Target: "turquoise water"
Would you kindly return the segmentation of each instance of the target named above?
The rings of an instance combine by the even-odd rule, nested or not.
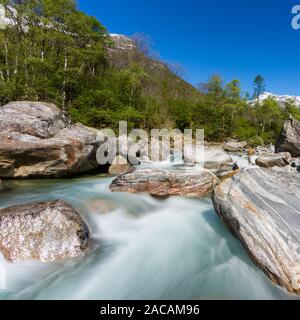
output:
[[[255,267],[240,244],[222,224],[213,209],[210,199],[196,200],[176,197],[163,201],[155,199],[147,195],[137,195],[112,193],[107,189],[112,179],[102,176],[63,180],[7,181],[8,189],[0,193],[0,207],[4,207],[27,202],[57,199],[64,199],[80,211],[90,227],[94,240],[92,250],[85,258],[57,263],[43,264],[35,262],[14,264],[8,264],[0,254],[0,266],[6,273],[7,289],[0,291],[0,299],[290,299],[294,298],[285,291],[273,285],[261,271]]]

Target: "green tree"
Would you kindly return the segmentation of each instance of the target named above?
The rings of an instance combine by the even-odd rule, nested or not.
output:
[[[241,92],[240,81],[236,79],[234,80],[233,80],[227,84],[225,89],[226,93],[227,96],[232,99],[237,100],[239,99],[241,95]]]
[[[264,78],[260,75],[257,75],[255,79],[254,80],[254,98],[258,98],[259,96],[265,92],[266,88],[265,82]]]

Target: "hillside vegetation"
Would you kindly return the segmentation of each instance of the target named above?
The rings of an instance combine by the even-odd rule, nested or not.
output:
[[[102,24],[94,18],[86,15],[78,10],[73,0],[37,0],[19,1],[13,5],[16,11],[8,4],[12,5],[12,1],[0,0],[6,7],[7,15],[14,21],[5,29],[0,31],[0,104],[2,105],[14,100],[51,101],[58,105],[75,120],[96,128],[110,127],[117,129],[119,121],[127,120],[130,128],[204,128],[207,140],[221,141],[229,137],[249,140],[253,145],[273,142],[281,128],[283,122],[291,114],[300,120],[300,111],[290,100],[283,108],[273,98],[250,106],[242,92],[240,83],[237,79],[225,84],[219,75],[215,75],[198,90],[186,82],[172,68],[150,56],[143,44],[136,39],[133,49],[124,50],[117,47]],[[255,80],[255,96],[264,91],[264,79],[258,76]]]

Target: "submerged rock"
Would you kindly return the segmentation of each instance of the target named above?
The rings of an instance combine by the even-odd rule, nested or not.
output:
[[[170,171],[151,169],[144,169],[142,170],[138,170],[131,173],[120,176],[114,180],[110,186],[111,191],[116,192],[121,192],[140,193],[147,192],[154,196],[161,197],[174,196],[172,195],[192,197],[202,197],[209,194],[214,186],[218,181],[217,177],[209,171],[204,169],[199,169],[191,171],[185,170],[178,170]]]
[[[94,214],[107,214],[112,212],[118,209],[118,205],[114,201],[110,200],[98,199],[89,199],[86,204],[89,211],[90,212]]]
[[[266,274],[273,282],[286,288],[290,291],[300,294],[300,197],[299,193],[300,187],[300,177],[299,173],[289,173],[281,171],[275,171],[268,169],[249,169],[231,178],[224,181],[214,189],[213,200],[216,211],[220,217],[230,229],[235,236],[241,241],[253,260]]]
[[[290,119],[286,121],[284,125],[281,133],[277,140],[276,145],[276,151],[277,153],[282,152],[288,152],[294,157],[300,157],[300,121],[298,121],[292,118],[290,118]]]
[[[50,177],[58,177],[88,172],[100,167],[96,159],[96,150],[102,142],[102,134],[98,131],[84,126],[80,124],[71,124],[69,119],[53,104],[38,102],[12,102],[0,108],[0,177],[5,178]]]
[[[134,170],[132,166],[130,165],[126,159],[119,155],[114,160],[109,169],[109,174],[112,175],[119,175],[132,172]]]
[[[89,229],[77,211],[69,204],[60,200],[50,202],[36,203],[15,206],[3,209],[0,209],[0,250],[8,261],[17,262],[31,260],[37,260],[43,262],[49,262],[64,259],[72,258],[84,255],[85,249],[87,249],[89,240]]]
[[[256,159],[256,165],[263,168],[282,167],[284,167],[290,164],[292,159],[291,155],[288,153],[281,153],[277,154],[267,154],[260,156]]]

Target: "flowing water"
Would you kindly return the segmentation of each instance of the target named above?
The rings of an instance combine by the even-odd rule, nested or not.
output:
[[[9,188],[0,193],[0,207],[29,202],[59,199],[64,199],[80,211],[89,225],[94,239],[93,249],[87,256],[81,259],[57,263],[42,264],[37,262],[9,264],[0,255],[0,272],[6,273],[6,290],[0,290],[0,299],[294,299],[287,292],[273,285],[260,270],[255,267],[240,244],[221,223],[214,210],[210,199],[199,200],[176,197],[164,201],[155,199],[147,195],[138,195],[111,193],[108,188],[112,179],[104,176],[97,176],[74,179],[56,180],[14,181],[8,183]]]

